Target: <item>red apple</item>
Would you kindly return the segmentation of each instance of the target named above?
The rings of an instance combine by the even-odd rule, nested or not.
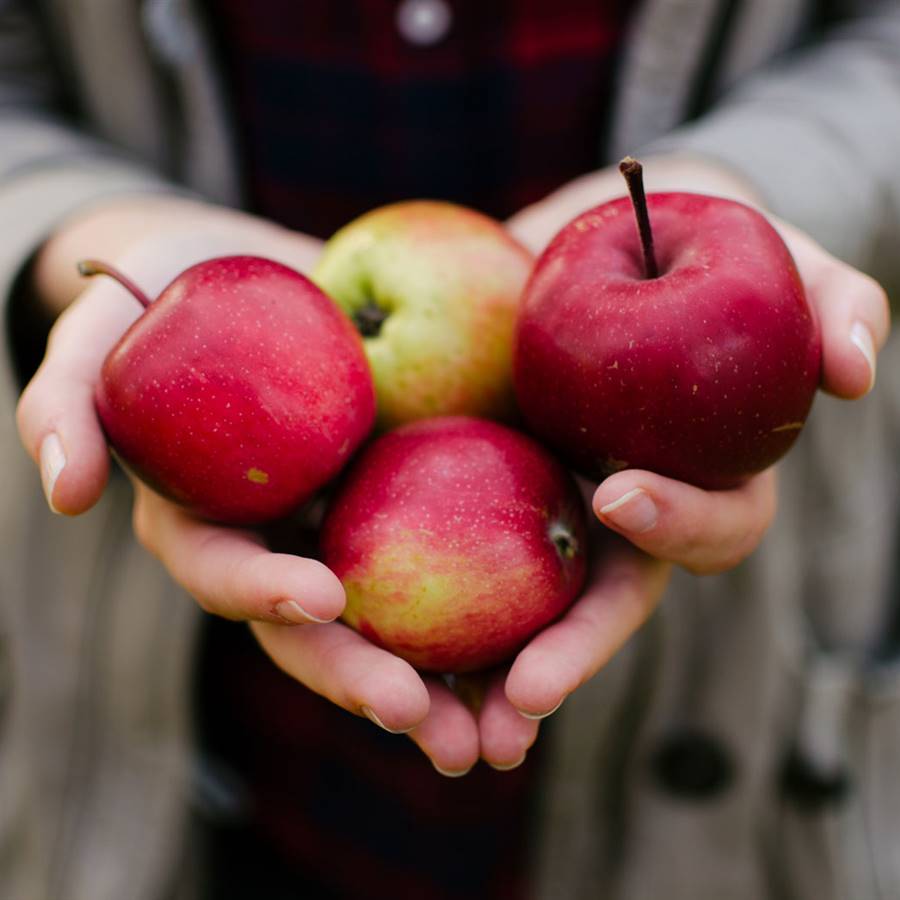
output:
[[[464,672],[484,668],[508,658],[535,632],[564,611],[580,591],[585,575],[585,525],[582,499],[570,475],[531,439],[499,424],[465,417],[448,417],[409,424],[376,440],[354,463],[326,515],[322,535],[323,561],[342,579],[348,597],[343,619],[365,636],[422,669],[441,672]]]
[[[515,403],[512,382],[512,344],[521,293],[534,261],[530,253],[513,239],[498,221],[465,207],[437,201],[406,201],[373,210],[342,228],[327,243],[312,278],[352,317],[363,336],[376,388],[379,427],[385,430],[420,418],[461,414],[508,420],[514,416]]]
[[[581,472],[598,479],[625,468],[642,468],[711,489],[729,488],[771,465],[790,448],[807,418],[820,378],[820,337],[791,254],[777,232],[759,212],[732,200],[686,193],[662,193],[645,198],[653,235],[643,220],[644,253],[629,198],[621,198],[589,210],[564,227],[540,257],[525,292],[516,338],[514,373],[517,399],[529,428]],[[641,210],[642,189],[636,188],[636,209]]]
[[[237,256],[204,261],[183,272],[151,303],[128,279],[101,263],[82,263],[83,274],[111,274],[128,287],[147,308],[105,359],[95,399],[98,415],[111,445],[126,464],[151,486],[203,517],[233,524],[258,523],[288,514],[340,471],[374,424],[374,390],[359,336],[346,316],[309,279],[279,263],[255,257]]]

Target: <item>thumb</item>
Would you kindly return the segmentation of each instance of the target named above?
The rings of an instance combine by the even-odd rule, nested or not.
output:
[[[648,555],[678,564],[696,574],[710,574],[725,571],[737,565],[756,548],[774,518],[777,502],[775,469],[769,468],[733,490],[708,491],[646,471],[627,470],[609,477],[596,490],[592,503],[595,513],[603,524],[622,535]]]
[[[94,409],[94,392],[106,354],[141,311],[139,304],[115,283],[104,279],[93,284],[58,319],[51,332],[44,361],[20,398],[17,410],[17,423],[21,439],[27,451],[39,466],[47,501],[53,511],[73,515],[86,511],[99,499],[108,477],[109,460],[106,442]]]

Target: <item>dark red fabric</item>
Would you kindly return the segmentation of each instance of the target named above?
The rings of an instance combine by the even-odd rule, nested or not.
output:
[[[615,0],[449,0],[453,18],[449,34],[437,45],[417,48],[400,36],[395,23],[396,2],[386,0],[206,0],[206,14],[218,40],[240,137],[250,209],[286,225],[324,238],[369,208],[407,198],[428,197],[460,202],[502,219],[598,164],[616,50],[621,41],[627,3]],[[408,739],[388,734],[320,699],[275,669],[240,625],[217,622],[208,629],[198,700],[206,749],[240,776],[249,796],[247,819],[219,854],[215,897],[254,895],[428,900],[517,899],[526,895],[527,836],[538,773],[538,748],[521,769],[501,774],[481,764],[465,778],[452,780],[438,775]]]
[[[408,737],[392,735],[314,695],[274,667],[242,625],[217,620],[208,627],[199,694],[201,722],[207,748],[239,778],[246,793],[246,822],[236,823],[240,839],[229,841],[245,859],[218,859],[216,900],[254,896],[280,899],[285,884],[295,889],[284,897],[393,900],[402,896],[419,900],[517,900],[527,895],[527,840],[540,762],[540,750],[533,750],[523,767],[502,774],[481,763],[464,778],[452,779],[439,775]]]
[[[449,0],[453,20],[445,38],[432,47],[416,47],[403,38],[395,24],[396,3],[388,0],[206,0],[210,20],[218,34],[245,157],[246,186],[253,210],[307,233],[325,236],[366,210],[399,199],[429,197],[465,203],[502,219],[597,165],[611,85],[611,72],[630,3],[612,0]]]

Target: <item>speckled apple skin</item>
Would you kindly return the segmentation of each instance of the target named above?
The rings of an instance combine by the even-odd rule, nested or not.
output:
[[[580,592],[585,576],[586,545],[584,504],[571,477],[545,450],[527,437],[498,424],[465,417],[450,417],[409,424],[374,441],[354,463],[327,513],[322,532],[323,561],[341,578],[348,596],[344,620],[374,642],[424,670],[462,673],[484,668],[509,658],[530,636],[565,610]],[[570,557],[559,552],[551,536],[560,523],[575,540]]]
[[[379,429],[385,430],[420,418],[462,414],[508,421],[514,417],[515,404],[512,383],[512,343],[521,294],[535,259],[505,231],[500,223],[471,209],[438,201],[407,201],[373,210],[341,229],[327,243],[312,278],[351,315],[370,299],[391,312],[378,335],[363,339],[376,385]]]
[[[514,370],[517,399],[529,428],[583,474],[599,479],[624,468],[646,469],[709,489],[730,488],[774,463],[792,446],[808,416],[821,375],[820,335],[792,257],[779,235],[761,214],[735,201],[692,194],[650,194],[648,204],[661,276],[645,279],[634,214],[626,197],[589,210],[564,227],[540,257],[525,292],[516,338]]]
[[[204,518],[232,524],[252,524],[278,518],[298,507],[342,468],[374,424],[374,389],[360,339],[347,317],[306,277],[276,262],[244,255],[203,261],[178,276],[122,337],[105,360],[96,394],[96,409],[109,441],[122,460],[147,483]]]

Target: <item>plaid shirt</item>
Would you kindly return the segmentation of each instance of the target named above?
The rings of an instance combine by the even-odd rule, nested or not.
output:
[[[208,19],[217,36],[241,134],[247,192],[252,210],[298,230],[325,237],[367,209],[405,198],[430,197],[465,203],[501,219],[596,166],[626,3],[616,0],[448,0],[452,18],[445,36],[429,46],[414,45],[397,28],[397,3],[380,0],[207,0]],[[248,822],[219,832],[212,897],[279,897],[453,900],[480,898],[512,899],[524,896],[528,829],[540,761],[537,747],[520,769],[502,774],[482,765],[457,781],[439,776],[409,739],[392,736],[318,698],[277,670],[240,626],[214,622],[208,630],[198,698],[203,732],[210,749],[240,776],[248,791]]]
[[[247,192],[254,210],[288,226],[324,237],[368,209],[400,199],[425,197],[459,202],[502,219],[569,180],[597,167],[612,79],[611,73],[628,3],[616,0],[450,0],[453,18],[443,39],[430,46],[415,46],[400,33],[395,21],[396,2],[385,0],[207,0],[229,78],[242,144]]]

